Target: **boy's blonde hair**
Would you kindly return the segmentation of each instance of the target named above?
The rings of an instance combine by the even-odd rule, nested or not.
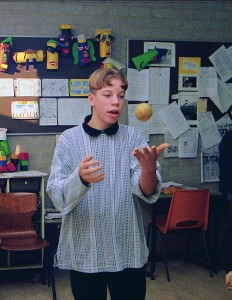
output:
[[[113,79],[117,79],[121,80],[122,84],[121,86],[124,91],[126,91],[128,87],[128,83],[126,75],[122,72],[118,70],[114,69],[111,69],[102,68],[98,69],[92,73],[89,79],[89,89],[90,93],[93,93],[103,88],[104,87],[113,85],[111,83],[111,82]]]

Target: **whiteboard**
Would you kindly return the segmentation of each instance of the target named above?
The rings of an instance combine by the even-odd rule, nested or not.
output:
[[[90,106],[87,98],[58,98],[58,125],[62,125],[71,126],[80,125],[83,123],[84,119],[87,115],[91,114],[91,108]]]

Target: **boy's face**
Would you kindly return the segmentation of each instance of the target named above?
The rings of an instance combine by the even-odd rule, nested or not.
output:
[[[110,82],[113,85],[104,87],[101,89],[96,91],[94,94],[90,93],[88,99],[91,106],[93,110],[92,119],[91,119],[95,128],[100,129],[105,129],[109,127],[113,124],[116,123],[122,111],[125,101],[125,90],[121,87],[122,83],[120,79],[114,79]]]

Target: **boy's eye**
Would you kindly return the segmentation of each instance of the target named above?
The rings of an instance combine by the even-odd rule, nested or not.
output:
[[[123,95],[118,95],[118,99],[123,100],[125,99],[125,94],[121,94]],[[111,96],[111,94],[109,93],[107,93],[102,95],[106,98],[112,97]]]
[[[119,95],[119,99],[122,100],[126,99],[125,98],[125,95],[123,94],[124,95]]]

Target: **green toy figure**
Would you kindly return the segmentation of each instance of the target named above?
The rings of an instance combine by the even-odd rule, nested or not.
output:
[[[137,70],[139,71],[147,67],[149,63],[156,60],[156,58],[159,52],[155,49],[152,49],[148,51],[147,52],[140,55],[136,57],[132,58],[132,60]]]

